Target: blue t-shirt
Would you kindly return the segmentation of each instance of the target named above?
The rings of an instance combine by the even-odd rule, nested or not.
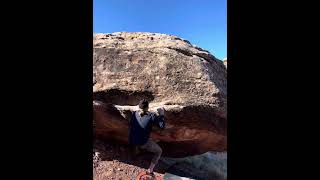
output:
[[[154,125],[155,125],[162,129],[166,128],[165,127],[164,115],[156,116],[155,113],[148,112],[144,115],[141,118],[140,113],[136,111],[132,113],[132,115],[129,126],[129,143],[133,145],[141,145],[145,144],[148,140],[149,139],[153,124]]]

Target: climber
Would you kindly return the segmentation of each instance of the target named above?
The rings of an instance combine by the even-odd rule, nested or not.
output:
[[[154,153],[154,155],[152,159],[149,167],[147,171],[148,174],[153,174],[153,170],[155,166],[160,158],[162,153],[162,149],[159,145],[149,138],[152,130],[152,126],[155,125],[159,127],[160,129],[164,129],[165,127],[164,114],[164,109],[162,108],[157,109],[159,115],[156,114],[148,111],[149,107],[149,102],[144,99],[139,102],[139,110],[132,113],[132,116],[130,121],[129,130],[129,143],[134,146],[136,146],[147,151]]]

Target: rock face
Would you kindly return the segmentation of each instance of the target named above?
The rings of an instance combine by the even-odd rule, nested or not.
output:
[[[224,58],[223,61],[223,63],[227,69],[227,58]]]
[[[128,138],[128,122],[140,99],[145,98],[151,101],[150,108],[152,112],[158,107],[164,107],[166,111],[165,116],[168,127],[164,130],[155,130],[152,134],[152,138],[156,140],[163,149],[163,154],[170,157],[181,157],[204,153],[208,151],[226,151],[227,137],[227,72],[223,62],[217,59],[207,51],[193,45],[189,42],[174,36],[154,33],[114,33],[110,34],[94,34],[93,77],[93,85],[94,101],[93,105],[94,115],[95,138],[111,139],[126,143]]]
[[[227,154],[226,152],[218,153],[212,152],[208,152],[203,154],[188,157],[180,158],[166,158],[164,157],[160,159],[168,165],[172,165],[172,168],[176,169],[180,169],[183,173],[188,174],[193,171],[195,173],[189,177],[193,177],[198,180],[198,179],[202,179],[206,180],[210,179],[219,180],[227,180]],[[177,174],[176,171],[175,174]]]

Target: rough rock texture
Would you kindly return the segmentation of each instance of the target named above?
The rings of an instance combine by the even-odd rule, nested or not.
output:
[[[130,180],[141,172],[146,171],[149,165],[152,155],[151,153],[137,152],[134,156],[130,156],[129,150],[129,146],[125,145],[121,145],[115,142],[103,141],[95,140],[93,143],[93,180]],[[166,158],[162,157],[154,170],[156,175],[163,176],[163,179],[172,180],[176,178],[164,178],[169,174],[177,175],[184,178],[178,178],[180,179],[189,180],[189,178],[199,180],[226,180],[226,154],[222,156],[216,153],[211,153],[210,152],[200,155],[182,158]]]
[[[94,104],[93,102],[94,116],[95,138],[114,139],[127,144],[128,128],[128,122],[132,112],[141,98],[148,98],[151,102],[151,111],[159,107],[164,107],[166,111],[165,116],[167,124],[167,129],[162,131],[156,130],[151,137],[156,140],[163,149],[163,154],[172,157],[179,157],[204,153],[208,151],[226,151],[227,137],[226,133],[227,119],[227,72],[223,62],[217,59],[207,51],[193,45],[187,41],[174,36],[154,33],[115,33],[111,34],[94,34],[93,80]]]
[[[150,160],[147,158],[137,158],[133,159],[127,157],[127,153],[128,149],[124,146],[119,146],[121,145],[111,143],[107,144],[99,141],[94,141],[93,148],[94,146],[93,153],[94,151],[93,158],[93,180],[130,180],[141,172],[146,171]],[[155,174],[159,176],[163,176],[164,172],[168,168],[160,163],[155,170]]]
[[[203,154],[188,157],[180,158],[162,158],[161,160],[167,164],[168,166],[173,165],[170,167],[182,167],[181,169],[185,169],[184,167],[191,167],[191,171],[195,172],[198,176],[197,175],[196,179],[203,179],[226,180],[227,178],[227,152],[217,153],[212,152],[208,152]],[[177,171],[173,173],[177,174]],[[189,176],[192,177],[196,177],[194,176]]]

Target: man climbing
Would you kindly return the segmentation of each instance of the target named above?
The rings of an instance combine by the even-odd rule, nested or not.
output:
[[[154,154],[147,172],[149,174],[153,174],[153,172],[154,168],[161,156],[162,152],[162,151],[161,147],[152,140],[149,138],[152,130],[152,126],[155,125],[162,129],[166,128],[165,127],[164,114],[164,109],[159,107],[158,111],[159,115],[157,115],[148,111],[149,107],[149,102],[144,99],[139,102],[139,109],[138,111],[134,111],[131,118],[129,128],[129,143],[134,146],[136,146],[147,151],[154,153]]]

